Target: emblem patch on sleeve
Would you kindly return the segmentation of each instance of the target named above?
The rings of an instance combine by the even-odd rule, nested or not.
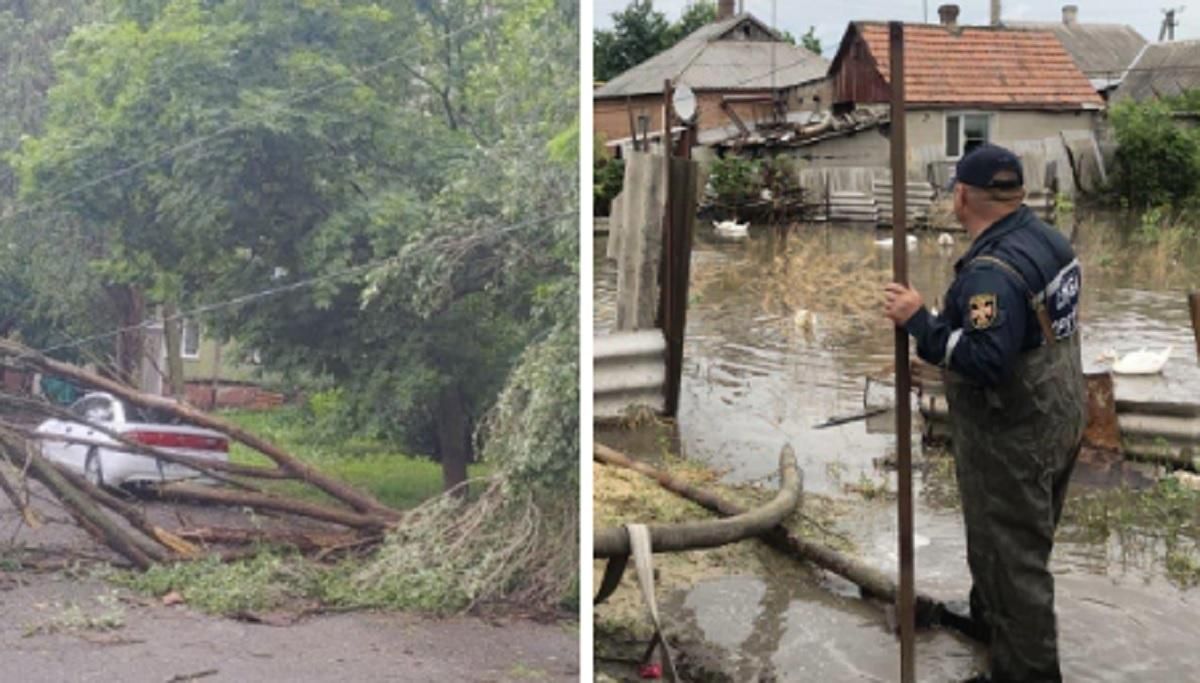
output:
[[[972,330],[984,330],[990,328],[996,323],[998,314],[997,299],[996,294],[976,294],[969,299],[969,316]]]

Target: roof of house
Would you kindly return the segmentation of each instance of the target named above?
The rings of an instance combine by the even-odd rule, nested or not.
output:
[[[1113,103],[1126,99],[1143,100],[1176,95],[1186,90],[1200,89],[1200,39],[1147,44],[1124,75],[1121,83],[1110,99]]]
[[[764,90],[773,87],[787,87],[819,79],[825,75],[829,63],[818,55],[779,39],[777,34],[749,13],[704,25],[667,50],[619,74],[593,93],[596,98],[617,97],[661,93],[665,79],[669,79],[678,84],[686,84],[694,90]],[[739,39],[732,35],[743,24],[751,24],[757,34],[775,36],[775,40]]]
[[[908,104],[931,106],[940,105],[1048,109],[1099,109],[1104,105],[1102,100],[1053,32],[999,27],[949,27],[927,24],[905,24],[905,93]],[[848,30],[830,70],[835,72],[857,29],[862,36],[885,83],[890,83],[888,25],[880,22],[854,22]]]
[[[1081,69],[1098,91],[1118,83],[1123,72],[1132,62],[1147,43],[1146,39],[1129,25],[1117,24],[1061,22],[1005,22],[1006,26],[1029,29],[1052,30]]]

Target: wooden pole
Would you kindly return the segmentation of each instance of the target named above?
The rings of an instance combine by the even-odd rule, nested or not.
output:
[[[905,329],[895,328],[895,392],[897,449],[900,585],[897,610],[899,620],[901,647],[901,682],[909,683],[915,682],[915,632],[912,480],[909,339]],[[907,157],[904,73],[904,35],[903,22],[889,22],[889,44],[891,99],[891,150],[893,229],[893,266],[895,282],[907,285],[906,212],[907,184]]]
[[[211,377],[211,403],[209,409],[211,411],[216,411],[218,407],[218,398],[222,356],[222,346],[219,338],[214,338],[214,352],[213,367]]]
[[[628,121],[633,151],[641,151],[641,148],[638,137],[638,133],[632,108],[630,98],[626,97],[626,110],[628,117]]]
[[[1200,360],[1200,292],[1193,292],[1188,295],[1189,306],[1194,335],[1196,343],[1198,360]]]
[[[663,157],[664,200],[662,226],[662,248],[660,275],[659,321],[666,341],[666,379],[664,389],[664,412],[668,417],[677,414],[682,366],[682,331],[678,313],[677,299],[681,285],[679,281],[679,262],[680,236],[675,224],[674,207],[676,200],[672,191],[672,160],[674,148],[671,132],[674,117],[672,103],[673,87],[669,79],[664,81],[663,89],[661,146]]]

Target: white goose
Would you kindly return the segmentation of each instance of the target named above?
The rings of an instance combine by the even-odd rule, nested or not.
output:
[[[732,238],[742,238],[748,236],[749,222],[740,224],[732,220],[719,221],[712,221],[717,234],[723,237]]]
[[[913,250],[917,248],[919,243],[917,236],[911,235],[906,235],[905,242],[907,250]],[[885,238],[887,239],[875,240],[874,242],[875,246],[884,249],[889,249],[893,248],[893,238]]]
[[[1154,351],[1143,348],[1121,356],[1114,350],[1110,350],[1101,355],[1101,360],[1112,361],[1112,371],[1117,374],[1130,375],[1147,375],[1158,374],[1162,372],[1173,350],[1173,346],[1167,346],[1164,350]]]

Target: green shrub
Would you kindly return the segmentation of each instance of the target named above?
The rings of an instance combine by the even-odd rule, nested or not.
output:
[[[612,200],[622,191],[624,176],[625,160],[602,157],[597,157],[595,168],[593,184],[594,200],[594,214],[600,216],[610,215]]]
[[[744,203],[750,199],[758,197],[762,189],[762,176],[758,162],[737,156],[731,155],[714,161],[710,169],[709,182],[718,203],[727,206],[734,206]]]
[[[1181,128],[1172,116],[1172,108],[1168,103],[1153,102],[1124,102],[1112,108],[1110,117],[1116,133],[1118,145],[1116,156],[1116,187],[1123,202],[1135,209],[1161,205],[1181,206],[1200,189],[1200,132]]]

